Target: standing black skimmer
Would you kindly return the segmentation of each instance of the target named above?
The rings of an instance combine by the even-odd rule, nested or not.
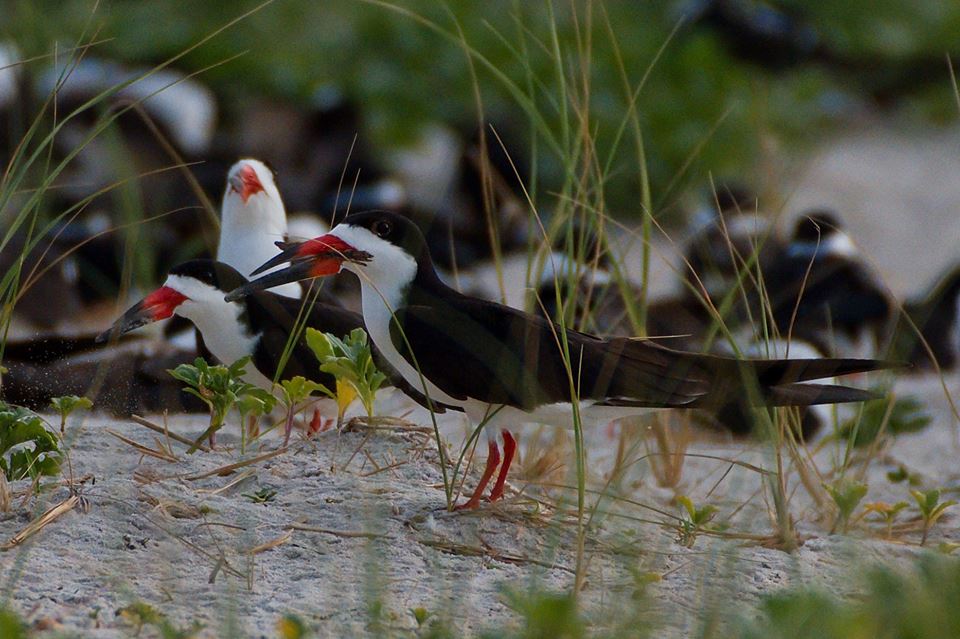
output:
[[[884,368],[886,363],[869,360],[773,360],[743,361],[671,350],[648,341],[624,338],[603,339],[571,330],[564,331],[548,320],[496,303],[463,295],[443,283],[436,273],[424,237],[414,224],[398,214],[374,212],[351,215],[328,234],[305,242],[282,245],[282,253],[261,267],[263,271],[289,261],[291,266],[269,274],[230,293],[228,300],[290,281],[328,274],[342,267],[357,274],[361,281],[363,318],[371,338],[387,360],[414,387],[423,390],[431,402],[465,412],[472,423],[487,425],[489,455],[482,479],[464,507],[476,507],[501,458],[493,426],[531,422],[571,425],[575,409],[586,423],[608,421],[659,407],[713,408],[749,398],[766,407],[861,401],[873,397],[871,393],[847,387],[797,383],[824,377]],[[504,459],[489,500],[500,498],[516,445],[513,436],[504,428]]]
[[[776,261],[764,272],[766,289],[774,321],[782,337],[791,336],[810,342],[822,352],[848,354],[861,352],[868,338],[873,338],[875,348],[889,327],[892,306],[888,293],[877,275],[865,261],[835,214],[827,210],[815,210],[807,213],[797,220],[791,242]],[[836,346],[833,337],[840,337],[848,342]]]
[[[301,311],[301,301],[264,291],[230,303],[224,300],[226,293],[246,284],[247,280],[231,266],[206,259],[197,259],[180,264],[172,269],[163,285],[124,313],[109,330],[98,336],[97,341],[102,342],[147,324],[177,315],[190,320],[199,331],[207,348],[222,363],[229,364],[245,356],[251,356],[252,370],[246,370],[245,381],[271,391],[275,380],[288,379],[299,375],[318,382],[329,388],[335,388],[336,380],[329,374],[320,372],[318,362],[302,336],[295,341],[282,371],[277,370]],[[342,336],[363,325],[362,316],[343,308],[308,299],[300,321],[307,327]],[[374,360],[389,382],[425,406],[425,399],[390,367],[389,363],[373,348]]]
[[[277,187],[273,171],[263,162],[250,158],[240,160],[231,167],[228,173],[226,190],[223,198],[221,227],[217,256],[218,261],[231,266],[244,275],[248,275],[258,266],[276,254],[274,242],[285,240],[287,231],[287,217],[282,199]],[[275,289],[276,293],[289,297],[301,298],[301,287],[294,283]]]

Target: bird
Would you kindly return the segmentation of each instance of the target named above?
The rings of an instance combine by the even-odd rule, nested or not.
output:
[[[735,287],[742,285],[749,291],[753,278],[749,275],[759,270],[766,270],[772,261],[783,249],[783,245],[769,220],[759,214],[757,195],[747,187],[732,182],[719,185],[710,195],[710,204],[697,213],[691,225],[693,230],[685,248],[684,294],[696,299],[695,291],[703,290],[718,303]],[[736,309],[739,314],[744,309]]]
[[[191,321],[202,335],[204,344],[219,361],[228,365],[245,356],[250,356],[252,368],[245,373],[244,381],[268,390],[272,389],[276,380],[302,376],[332,389],[337,386],[333,375],[320,372],[318,361],[306,343],[303,334],[293,342],[288,358],[283,358],[298,320],[302,325],[341,337],[363,326],[362,316],[346,309],[308,298],[305,309],[300,300],[265,291],[231,302],[223,300],[227,293],[248,282],[234,267],[209,259],[194,259],[180,264],[171,269],[163,285],[127,310],[109,329],[98,336],[97,341],[102,343],[147,324],[178,315]],[[387,375],[388,383],[397,386],[416,401],[423,402],[415,388],[408,388],[402,378],[390,370],[389,365],[374,349],[374,363]],[[285,434],[288,439],[290,423]]]
[[[813,209],[797,218],[791,239],[786,248],[763,273],[770,311],[780,335],[799,338],[812,344],[824,353],[848,353],[861,351],[871,339],[877,345],[889,329],[892,312],[892,303],[884,285],[854,244],[836,213],[827,209]]]
[[[216,259],[235,268],[243,275],[248,275],[257,267],[275,254],[274,241],[286,239],[287,227],[287,216],[273,170],[265,163],[257,159],[247,158],[237,162],[229,169],[222,207],[222,218]],[[300,298],[302,293],[301,287],[294,283],[276,289],[275,293],[289,297]]]
[[[464,412],[473,424],[486,427],[488,454],[486,467],[471,497],[457,508],[476,508],[498,465],[499,473],[487,499],[500,499],[517,444],[506,425],[531,422],[570,426],[579,418],[583,424],[603,423],[658,407],[712,408],[748,397],[761,406],[783,406],[862,401],[876,396],[871,392],[847,387],[800,383],[825,377],[884,368],[890,364],[873,360],[834,359],[749,361],[676,351],[642,339],[618,338],[604,339],[561,327],[546,319],[497,303],[463,295],[443,283],[436,272],[423,234],[405,217],[387,212],[362,212],[347,217],[327,235],[300,243],[280,244],[281,252],[253,273],[291,263],[229,293],[229,301],[278,284],[336,273],[342,268],[352,272],[361,280],[363,318],[371,339],[383,355],[411,385],[422,390],[432,404]],[[496,428],[500,425],[505,446],[502,465]]]
[[[894,356],[910,362],[916,371],[929,371],[938,367],[942,370],[953,370],[960,360],[960,264],[952,264],[925,294],[906,300],[892,334],[889,352]]]

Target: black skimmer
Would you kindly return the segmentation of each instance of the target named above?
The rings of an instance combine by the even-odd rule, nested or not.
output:
[[[953,370],[960,360],[960,265],[953,265],[933,286],[925,295],[905,302],[892,336],[890,353],[911,363],[918,370],[930,370],[935,368],[930,352],[941,370]]]
[[[437,275],[423,235],[413,223],[400,215],[380,211],[350,215],[327,235],[300,243],[282,245],[282,253],[261,267],[262,271],[290,261],[290,267],[273,272],[230,293],[229,301],[278,284],[328,274],[343,268],[355,273],[361,281],[363,316],[369,334],[383,355],[411,385],[424,391],[432,403],[463,411],[473,423],[487,425],[489,455],[483,477],[464,507],[476,507],[501,459],[494,426],[531,422],[570,426],[577,411],[584,423],[609,421],[656,407],[716,408],[752,397],[763,406],[785,406],[860,401],[873,397],[872,393],[847,387],[799,383],[831,376],[874,370],[888,366],[881,361],[836,359],[744,361],[672,350],[646,340],[624,338],[604,339],[559,327],[546,319],[499,304],[466,296],[445,285]],[[489,499],[501,498],[516,442],[504,427],[504,459]]]
[[[301,301],[275,294],[252,296],[243,300],[226,303],[224,294],[248,282],[234,267],[208,259],[194,259],[176,266],[170,271],[163,285],[126,311],[109,330],[97,337],[102,342],[148,324],[178,315],[192,322],[200,332],[207,348],[222,363],[229,364],[245,356],[251,356],[252,370],[247,371],[246,381],[269,390],[278,374],[277,368],[301,309]],[[342,308],[318,302],[312,306],[304,319],[305,325],[341,336],[362,325],[362,318],[357,314]],[[329,376],[319,379],[316,358],[301,340],[296,343],[280,375],[284,379],[300,375],[324,384],[334,382]]]
[[[332,376],[320,372],[316,358],[302,337],[296,340],[282,369],[278,369],[299,316],[303,326],[340,336],[346,335],[356,328],[364,328],[361,315],[343,308],[308,298],[306,302],[265,291],[236,301],[226,302],[224,296],[249,281],[231,266],[208,259],[195,259],[173,267],[162,286],[126,311],[109,330],[97,337],[102,342],[150,323],[178,315],[191,321],[200,332],[204,344],[221,363],[229,364],[245,356],[251,356],[252,370],[247,370],[246,381],[268,390],[273,389],[274,381],[300,376],[316,381],[332,389],[337,381]],[[421,404],[426,405],[425,400],[415,387],[409,387],[373,345],[374,362],[392,384]]]
[[[796,337],[809,342],[825,353],[859,353],[866,347],[874,349],[889,328],[892,306],[888,293],[877,275],[865,261],[835,214],[827,210],[813,210],[798,219],[790,243],[780,256],[764,273],[766,291],[772,315],[781,337]],[[848,343],[836,343],[837,336]],[[865,344],[872,337],[874,345]]]
[[[711,193],[710,203],[695,216],[691,237],[688,241],[685,254],[687,290],[705,291],[718,304],[740,281],[749,292],[756,269],[765,270],[781,251],[783,247],[769,220],[761,215],[758,209],[758,198],[752,191],[740,185],[725,184],[717,187],[716,194]]]
[[[530,270],[534,295],[529,307],[533,312],[559,323],[562,313],[565,326],[606,336],[622,335],[627,336],[636,334],[617,281],[609,269],[610,263],[609,257],[596,233],[575,224],[568,232],[560,231],[550,251],[537,258]],[[636,292],[628,285],[628,295]]]
[[[283,201],[279,192],[273,170],[262,161],[246,158],[235,163],[228,172],[226,189],[223,198],[221,226],[216,260],[231,266],[244,275],[248,275],[261,264],[275,255],[276,249],[273,242],[285,240],[287,232],[287,217]],[[301,298],[301,286],[294,283],[277,288],[274,292],[288,297]]]

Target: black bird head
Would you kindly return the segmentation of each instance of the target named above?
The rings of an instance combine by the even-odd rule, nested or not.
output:
[[[228,265],[208,259],[195,259],[178,265],[171,269],[163,285],[127,310],[109,329],[98,336],[96,341],[101,343],[124,334],[147,324],[166,319],[172,316],[182,304],[191,300],[201,303],[207,302],[197,294],[214,289],[225,293],[245,284],[246,280],[241,274]]]

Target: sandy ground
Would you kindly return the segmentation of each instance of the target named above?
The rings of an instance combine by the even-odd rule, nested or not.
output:
[[[91,637],[129,637],[137,628],[120,610],[134,602],[148,603],[180,626],[202,623],[201,636],[275,636],[278,618],[293,612],[325,636],[373,635],[371,607],[382,603],[382,624],[401,635],[416,632],[411,607],[441,614],[464,636],[519,621],[507,593],[542,586],[559,592],[571,588],[576,561],[575,501],[571,492],[536,484],[571,482],[569,434],[527,428],[510,499],[477,512],[446,513],[440,468],[427,417],[416,410],[407,416],[418,428],[360,429],[297,440],[286,451],[223,475],[212,471],[277,449],[279,438],[268,438],[260,451],[239,455],[235,424],[222,434],[217,452],[186,455],[184,446],[171,444],[177,459],[166,461],[142,455],[106,430],[154,447],[154,435],[137,424],[96,415],[73,421],[69,431],[74,476],[91,476],[81,490],[89,509],[69,511],[21,546],[0,554],[2,581],[16,610],[33,624],[58,626]],[[655,575],[646,592],[662,625],[653,636],[686,637],[714,610],[722,618],[746,614],[761,595],[790,584],[817,583],[844,595],[857,592],[856,575],[873,562],[901,564],[920,552],[918,524],[905,515],[903,527],[888,541],[879,524],[861,524],[849,536],[831,535],[830,508],[816,502],[788,463],[787,495],[802,545],[792,554],[735,535],[766,536],[774,532],[771,495],[755,468],[774,469],[776,461],[770,446],[697,433],[677,477],[667,483],[652,470],[648,453],[658,451],[649,426],[621,426],[588,432],[590,488],[607,492],[600,501],[593,494],[586,505],[595,511],[586,535],[585,614],[599,625],[620,619],[640,583]],[[826,204],[837,206],[896,293],[918,291],[955,257],[960,160],[955,154],[957,135],[858,134],[822,149],[805,162],[787,209]],[[886,473],[904,467],[925,487],[960,491],[958,428],[937,377],[898,380],[897,391],[925,400],[935,422],[922,433],[901,436],[865,469],[855,463],[850,471],[870,484],[865,502],[910,500],[907,485],[890,481]],[[698,536],[690,549],[677,541],[677,494],[716,506],[727,537]],[[10,538],[34,517],[70,496],[65,487],[52,487],[24,503],[25,484],[14,484],[14,508],[0,517],[0,542]],[[827,441],[811,448],[811,462],[823,476],[807,478],[820,498],[843,452]],[[934,530],[930,544],[960,540],[960,516],[951,512]],[[188,437],[203,431],[203,417],[170,417],[169,428]],[[464,426],[454,417],[441,426],[457,451]],[[659,290],[668,289],[670,254],[654,264]],[[625,472],[610,482],[618,447],[626,447]],[[266,504],[248,497],[262,490],[277,492]],[[955,393],[960,381],[951,376],[945,383]]]
[[[136,626],[117,612],[134,602],[147,602],[179,625],[204,624],[203,636],[230,636],[240,627],[244,636],[274,636],[276,621],[291,612],[329,636],[359,635],[369,630],[371,604],[382,602],[384,624],[395,631],[415,631],[411,607],[446,612],[462,635],[517,620],[504,592],[538,586],[559,591],[571,587],[576,561],[574,502],[570,491],[543,489],[524,481],[571,482],[568,467],[547,475],[531,468],[569,459],[569,443],[556,444],[557,431],[528,429],[510,499],[477,512],[447,513],[437,454],[427,420],[417,412],[410,416],[420,427],[361,428],[296,441],[285,451],[222,475],[216,469],[277,450],[279,437],[267,438],[262,449],[240,456],[232,431],[221,434],[218,451],[189,455],[174,442],[175,462],[144,456],[107,430],[154,447],[154,435],[138,425],[94,415],[70,427],[71,458],[76,476],[91,476],[81,491],[90,509],[68,512],[20,547],[0,554],[4,585],[12,589],[16,609],[33,623],[55,623],[92,637],[127,637]],[[829,508],[817,507],[792,470],[786,486],[802,546],[792,554],[756,542],[700,535],[689,549],[677,541],[675,495],[689,495],[696,504],[712,503],[728,532],[764,536],[774,532],[770,495],[756,471],[732,462],[774,468],[770,446],[697,433],[673,485],[664,487],[644,457],[657,449],[647,428],[622,426],[589,432],[590,489],[603,490],[613,468],[618,443],[628,446],[627,469],[601,500],[592,494],[587,506],[597,511],[586,535],[587,579],[583,594],[589,616],[601,621],[620,610],[636,587],[637,574],[657,576],[647,590],[663,624],[657,636],[688,636],[711,607],[730,615],[761,596],[787,584],[816,583],[848,595],[857,589],[852,573],[874,562],[899,563],[917,554],[918,528],[905,517],[905,529],[887,542],[879,525],[862,526],[849,537],[829,534]],[[928,485],[958,489],[956,432],[937,378],[902,381],[900,390],[927,399],[937,419],[924,433],[902,436],[866,470],[870,502],[910,499],[905,484],[892,483],[885,474],[902,465]],[[0,538],[8,539],[44,509],[69,497],[66,488],[55,488],[10,511],[0,522]],[[826,442],[812,458],[827,482],[842,450]],[[935,530],[930,544],[960,540],[960,518],[949,516]],[[203,431],[203,418],[172,417],[168,427],[189,437]],[[464,426],[448,418],[442,428],[456,442]],[[277,491],[272,500],[258,504],[250,496],[263,489]]]

